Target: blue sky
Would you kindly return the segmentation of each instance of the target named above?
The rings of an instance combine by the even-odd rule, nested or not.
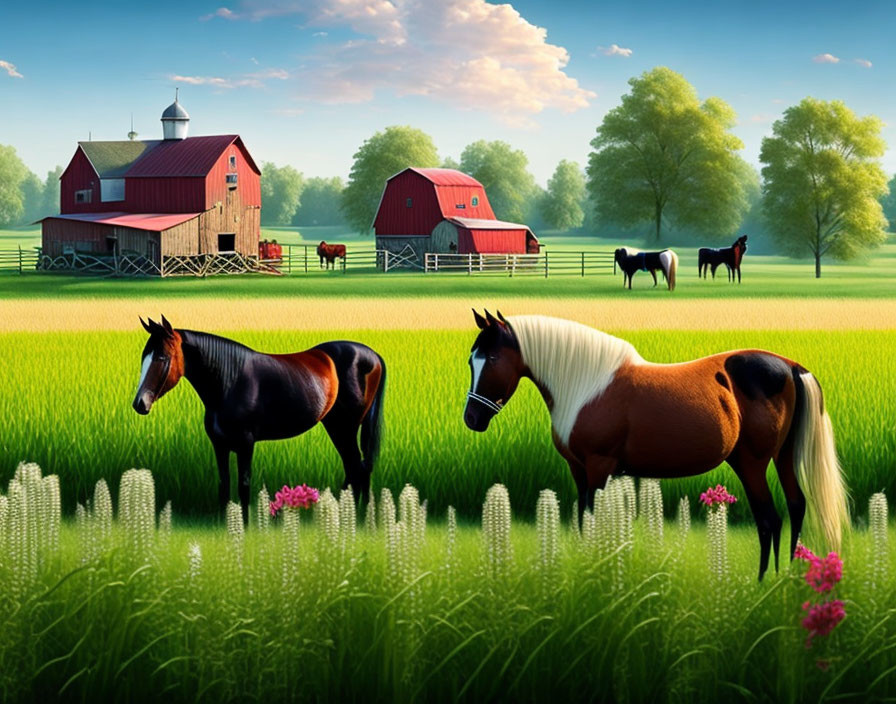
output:
[[[784,109],[807,96],[842,100],[859,115],[876,114],[887,124],[883,135],[893,146],[883,160],[888,173],[896,172],[896,50],[896,10],[885,2],[683,2],[644,0],[635,3],[519,1],[505,6],[470,0],[222,0],[205,2],[10,4],[3,9],[0,48],[0,143],[14,145],[27,165],[42,177],[54,164],[66,165],[79,139],[124,139],[132,117],[141,139],[161,136],[159,117],[179,85],[181,102],[191,115],[190,134],[240,133],[257,160],[293,165],[308,176],[347,176],[355,150],[374,132],[392,124],[410,124],[431,134],[441,155],[457,158],[465,145],[477,139],[501,139],[527,152],[535,179],[544,184],[561,158],[585,164],[596,125],[628,89],[627,80],[661,64],[680,72],[695,86],[701,98],[718,95],[738,112],[736,132],[745,143],[744,158],[757,166],[761,140]]]

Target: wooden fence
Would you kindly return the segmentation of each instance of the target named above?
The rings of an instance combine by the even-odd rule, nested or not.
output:
[[[264,260],[270,264],[276,267],[284,274],[312,273],[317,272],[338,271],[344,274],[350,270],[367,270],[371,271],[381,267],[380,262],[379,251],[370,250],[356,251],[347,250],[345,257],[336,258],[333,265],[327,265],[326,260],[322,266],[316,251],[318,245],[295,245],[283,244],[283,257],[278,260]]]
[[[20,247],[7,249],[0,249],[0,273],[16,273],[20,274],[37,269],[39,258],[39,251],[36,249],[24,249]]]
[[[471,275],[476,274],[498,274],[511,276],[528,275],[542,276],[546,278],[552,275],[585,276],[611,273],[613,268],[613,255],[610,251],[576,252],[553,252],[543,251],[538,254],[448,254],[426,253],[424,270],[428,273],[449,272]]]

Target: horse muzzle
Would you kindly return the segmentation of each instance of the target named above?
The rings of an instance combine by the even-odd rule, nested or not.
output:
[[[488,427],[491,420],[502,408],[501,404],[469,391],[467,398],[467,403],[464,414],[464,421],[468,428],[477,432],[484,432]]]
[[[154,401],[155,400],[151,392],[144,392],[136,397],[133,403],[133,407],[136,412],[141,415],[147,415],[150,411]]]

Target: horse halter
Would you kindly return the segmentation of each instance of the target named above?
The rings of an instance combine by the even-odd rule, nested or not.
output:
[[[167,381],[170,370],[171,362],[171,357],[168,355],[164,355],[164,371],[158,384],[152,393],[153,395],[153,402],[159,398],[159,393]]]
[[[467,396],[468,400],[476,401],[482,404],[491,410],[496,414],[502,410],[503,404],[498,403],[491,400],[472,391],[468,391]]]

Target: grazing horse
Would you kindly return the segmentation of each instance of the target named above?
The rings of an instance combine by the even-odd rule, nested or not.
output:
[[[346,256],[346,246],[343,244],[328,244],[324,241],[321,241],[317,248],[316,252],[320,259],[320,265],[323,269],[326,259],[326,268],[329,269],[331,264],[335,271],[335,262],[336,258],[340,258],[344,259]]]
[[[733,282],[736,273],[738,284],[741,280],[741,263],[744,255],[747,250],[747,235],[742,235],[730,247],[717,249],[713,248],[699,248],[698,253],[698,277],[706,278],[707,270],[711,272],[713,280],[719,265],[726,264],[729,282]]]
[[[345,473],[343,488],[351,485],[356,500],[368,501],[371,475],[380,445],[386,369],[383,359],[366,345],[348,341],[327,342],[294,354],[264,354],[229,339],[205,333],[173,328],[163,315],[161,323],[140,321],[150,336],[142,353],[142,370],[133,407],[138,414],[147,415],[154,403],[186,376],[205,405],[204,428],[214,448],[220,478],[219,501],[223,513],[230,498],[230,452],[237,453],[239,493],[244,521],[247,523],[252,459],[255,442],[296,437],[321,422],[342,459]],[[357,441],[360,426],[360,449]]]
[[[540,316],[484,317],[473,311],[479,330],[470,358],[472,381],[463,418],[470,429],[482,432],[512,396],[521,378],[528,378],[537,386],[550,410],[554,445],[568,463],[578,489],[578,513],[580,522],[586,506],[593,510],[595,490],[603,488],[610,475],[667,478],[698,475],[727,462],[741,481],[757,525],[760,547],[760,581],[768,566],[770,545],[774,542],[776,571],[782,523],[766,481],[766,468],[773,459],[786,499],[791,522],[790,556],[792,560],[809,498],[811,514],[831,548],[838,549],[842,527],[848,525],[845,487],[836,455],[830,420],[825,410],[820,385],[812,374],[797,363],[770,352],[755,350],[731,351],[676,365],[645,362],[630,343],[572,321]]]
[[[668,285],[668,290],[672,291],[675,287],[678,264],[678,256],[673,250],[667,249],[657,252],[642,252],[625,248],[615,249],[614,258],[614,276],[617,264],[624,274],[624,286],[627,281],[630,290],[633,275],[638,271],[647,271],[652,275],[655,287],[657,284],[656,270],[661,270]]]

